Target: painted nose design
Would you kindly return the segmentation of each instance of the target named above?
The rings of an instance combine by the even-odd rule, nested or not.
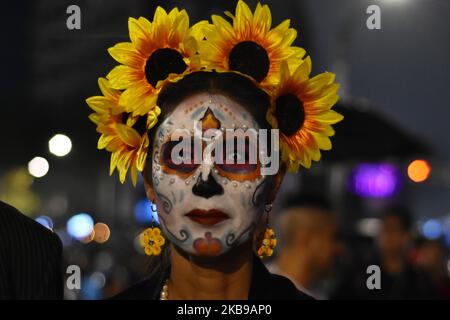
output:
[[[202,179],[202,173],[198,176],[197,180],[192,190],[195,195],[202,197],[207,198],[207,199],[215,195],[220,195],[224,193],[224,191],[221,185],[217,183],[210,171],[206,180]]]

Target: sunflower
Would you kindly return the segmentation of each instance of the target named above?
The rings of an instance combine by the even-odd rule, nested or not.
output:
[[[199,51],[202,58],[202,63],[208,68],[223,72],[234,71],[250,76],[264,87],[270,87],[277,84],[279,80],[280,63],[286,60],[290,68],[294,69],[301,61],[306,52],[303,48],[291,46],[297,35],[296,30],[289,27],[290,21],[286,20],[271,30],[271,12],[267,5],[258,4],[253,15],[250,9],[243,1],[238,1],[235,16],[228,12],[225,13],[232,19],[232,24],[220,16],[212,15],[212,24],[201,26],[207,41],[199,42]]]
[[[118,43],[113,47],[108,49],[111,56],[121,64],[110,71],[107,77],[114,89],[124,90],[119,102],[124,106],[126,112],[136,115],[145,115],[155,107],[160,88],[159,82],[200,68],[200,59],[197,53],[197,41],[204,39],[199,29],[207,21],[202,21],[189,28],[189,17],[185,10],[172,9],[168,14],[162,7],[157,7],[152,23],[142,16],[138,19],[129,18],[128,26],[131,42]]]
[[[121,91],[112,88],[107,80],[99,77],[98,84],[103,95],[91,97],[86,100],[87,103],[95,112],[88,117],[97,125],[96,129],[101,135],[98,142],[98,149],[105,149],[111,153],[110,172],[111,176],[117,167],[121,184],[125,181],[126,175],[129,169],[131,170],[131,175],[133,186],[137,181],[138,171],[143,171],[148,152],[149,140],[147,131],[156,124],[160,110],[157,106],[145,116],[134,116],[125,112],[124,107],[120,103]]]
[[[297,172],[300,165],[310,169],[312,160],[319,161],[321,157],[321,150],[329,150],[333,147],[329,138],[335,133],[331,125],[338,123],[344,117],[330,108],[339,100],[337,93],[339,85],[334,83],[335,77],[334,73],[325,72],[310,79],[311,67],[311,60],[307,56],[292,74],[286,64],[282,62],[280,74],[280,83],[275,91],[271,108],[267,111],[267,121],[275,128],[280,129],[280,145],[282,161],[286,163],[288,171]]]
[[[161,247],[165,244],[165,240],[161,233],[160,229],[158,227],[154,227],[152,228],[148,228],[143,232],[141,233],[140,238],[140,243],[143,248],[146,255],[159,255],[161,252]]]

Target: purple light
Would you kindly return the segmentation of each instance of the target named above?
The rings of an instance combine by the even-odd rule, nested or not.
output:
[[[396,193],[399,187],[399,171],[394,165],[388,164],[360,164],[354,169],[350,178],[349,189],[353,193],[363,197],[380,198],[385,198],[390,197]]]

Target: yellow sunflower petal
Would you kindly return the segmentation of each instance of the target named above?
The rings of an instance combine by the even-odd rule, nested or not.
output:
[[[108,80],[104,78],[100,77],[99,79],[98,77],[98,84],[101,91],[104,96],[112,101],[117,101],[120,95],[120,91],[116,90],[112,88],[111,87]]]
[[[110,152],[115,152],[121,150],[125,145],[122,140],[118,137],[114,135],[113,134],[113,139],[110,141],[106,147],[106,150]]]
[[[114,171],[117,166],[119,158],[120,152],[121,151],[116,151],[118,152],[114,152],[111,154],[110,169],[110,176],[112,175]]]
[[[301,63],[295,71],[292,76],[293,80],[297,82],[299,84],[309,79],[309,76],[311,72],[312,66],[311,60],[309,56],[308,55]]]
[[[135,48],[144,55],[149,54],[147,44],[150,40],[149,32],[151,31],[151,23],[146,19],[140,16],[139,20],[133,18],[129,18],[128,22],[129,36]]]
[[[236,9],[236,13],[234,21],[234,29],[243,36],[247,36],[248,34],[249,29],[253,19],[253,16],[251,11],[247,4],[243,1],[238,1]]]
[[[124,65],[132,67],[140,64],[144,64],[146,60],[135,48],[132,43],[126,42],[122,42],[124,43],[119,43],[112,47],[107,50],[113,58],[118,62]]]
[[[107,77],[112,87],[116,89],[125,89],[129,86],[141,80],[142,76],[134,69],[128,66],[122,65],[117,66],[108,73]]]
[[[86,102],[92,110],[98,113],[110,112],[108,111],[112,108],[112,104],[111,100],[103,96],[94,96],[87,99],[86,98]]]
[[[262,5],[258,3],[254,13],[253,19],[256,26],[256,27],[254,31],[256,32],[254,33],[265,34],[270,30],[272,21],[271,13],[269,7],[266,5]]]
[[[127,125],[121,124],[117,124],[116,127],[118,136],[123,140],[123,142],[132,147],[138,147],[141,143],[141,137],[137,131],[132,128],[128,127]]]
[[[132,181],[132,185],[135,187],[137,185],[138,175],[138,171],[135,165],[132,165],[131,167],[131,171],[130,173]]]
[[[109,136],[102,134],[98,141],[97,148],[99,149],[103,149],[107,147],[107,146],[114,138],[113,136]]]

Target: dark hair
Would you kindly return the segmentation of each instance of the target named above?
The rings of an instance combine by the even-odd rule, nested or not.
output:
[[[394,205],[384,209],[383,215],[383,219],[390,217],[396,218],[400,223],[402,227],[405,231],[410,231],[412,227],[413,223],[412,217],[410,211],[406,207],[398,205]]]
[[[266,120],[266,113],[270,106],[270,96],[262,90],[250,79],[244,76],[231,72],[223,73],[202,71],[198,71],[187,75],[177,82],[168,84],[161,92],[158,98],[157,103],[161,110],[161,114],[158,118],[162,119],[176,107],[183,100],[195,94],[205,92],[212,94],[221,94],[244,106],[255,118],[262,128],[271,128]]]

